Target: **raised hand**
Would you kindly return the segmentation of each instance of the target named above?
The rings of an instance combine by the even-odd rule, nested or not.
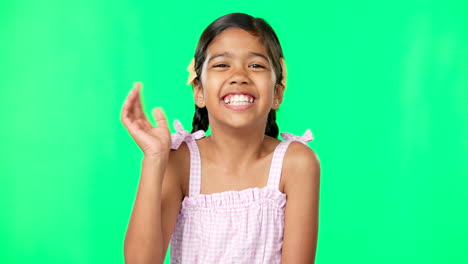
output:
[[[121,114],[121,120],[124,125],[134,140],[142,150],[145,156],[163,156],[167,157],[169,154],[171,146],[171,137],[166,118],[161,108],[155,108],[151,111],[156,121],[157,127],[153,127],[142,110],[141,93],[142,84],[139,82],[135,82],[133,87],[126,99],[123,106]]]

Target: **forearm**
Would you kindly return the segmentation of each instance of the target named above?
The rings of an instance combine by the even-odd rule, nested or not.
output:
[[[167,158],[153,157],[144,157],[142,163],[142,171],[133,210],[126,234],[124,245],[125,263],[162,263],[165,255],[163,251],[163,239],[161,219],[161,201],[162,183],[167,162]]]

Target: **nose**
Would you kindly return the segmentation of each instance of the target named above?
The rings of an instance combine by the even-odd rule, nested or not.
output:
[[[241,67],[236,67],[238,68],[234,69],[232,76],[230,78],[229,82],[231,85],[234,84],[242,85],[243,84],[247,84],[249,83],[249,79],[246,70]]]

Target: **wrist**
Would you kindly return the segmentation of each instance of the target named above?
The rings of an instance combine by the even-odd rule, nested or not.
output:
[[[145,154],[143,157],[143,161],[146,162],[158,164],[166,164],[169,159],[169,153],[161,153],[159,154]]]
[[[168,162],[168,156],[162,155],[145,155],[142,160],[142,178],[147,178],[147,177],[155,179],[157,178],[161,180],[162,181]]]

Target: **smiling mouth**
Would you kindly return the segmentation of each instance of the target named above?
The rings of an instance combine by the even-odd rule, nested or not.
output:
[[[223,102],[228,105],[247,105],[251,104],[255,102],[255,98],[252,96],[248,94],[229,94],[223,97],[222,100]]]

